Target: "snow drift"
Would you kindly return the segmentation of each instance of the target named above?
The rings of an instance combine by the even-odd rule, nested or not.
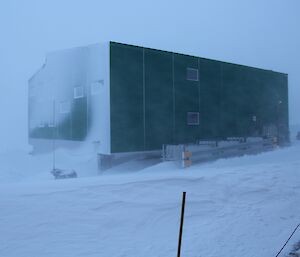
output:
[[[129,164],[123,168],[128,171],[123,173],[121,166],[113,173],[106,173],[100,176],[90,176],[93,172],[84,173],[84,164],[88,171],[89,157],[83,158],[76,164],[73,159],[61,158],[61,162],[72,163],[81,167],[81,178],[56,181],[48,173],[51,163],[49,156],[43,156],[39,162],[26,159],[31,157],[20,157],[14,166],[4,162],[10,158],[1,156],[0,219],[0,257],[26,257],[41,256],[54,257],[83,256],[87,257],[100,256],[145,256],[176,256],[182,191],[187,191],[186,213],[183,233],[182,256],[189,257],[201,256],[210,257],[226,256],[231,257],[275,256],[277,252],[300,220],[300,145],[296,143],[291,147],[257,155],[222,160],[194,166],[189,169],[179,169],[171,163],[162,163],[131,173]],[[300,231],[293,238],[282,255],[287,254],[292,245],[300,239]],[[135,167],[136,163],[131,163],[131,168]]]

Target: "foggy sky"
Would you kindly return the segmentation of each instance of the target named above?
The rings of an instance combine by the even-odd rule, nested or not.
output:
[[[238,0],[176,1],[168,1],[156,0],[149,1],[135,0],[118,1],[84,0],[0,0],[0,30],[1,34],[0,49],[0,112],[1,116],[0,139],[0,151],[15,148],[25,148],[27,144],[27,82],[30,76],[44,63],[46,52],[110,40],[156,48],[241,64],[288,73],[289,80],[290,124],[300,123],[299,105],[300,87],[299,67],[300,55],[300,0],[256,0],[242,1]]]

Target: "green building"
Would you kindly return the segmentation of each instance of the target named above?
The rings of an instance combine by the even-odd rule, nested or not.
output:
[[[196,143],[202,140],[223,140],[229,137],[260,137],[275,136],[283,143],[288,141],[289,135],[288,108],[288,78],[287,74],[193,56],[113,42],[108,42],[49,54],[44,65],[29,81],[29,142],[38,149],[55,138],[59,146],[66,147],[78,147],[84,144],[94,145],[98,154],[103,155],[160,150],[164,144],[183,144]]]

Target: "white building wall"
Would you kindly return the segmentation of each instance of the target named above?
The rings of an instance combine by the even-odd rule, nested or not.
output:
[[[91,126],[89,135],[87,139],[90,142],[92,142],[96,145],[98,153],[105,154],[111,154],[110,143],[110,71],[109,62],[110,56],[109,43],[104,43],[102,44],[98,44],[87,47],[87,56],[88,60],[87,69],[87,81],[88,87],[90,92],[89,97],[90,104],[92,108],[91,112],[92,116]]]
[[[66,142],[58,142],[58,145],[69,147],[92,147],[97,153],[106,154],[110,154],[110,105],[109,62],[109,43],[103,43],[56,52],[48,54],[44,65],[29,81],[29,131],[39,127],[52,125],[54,117],[57,126],[62,122],[71,120],[70,115],[71,110],[68,110],[68,102],[71,108],[74,97],[74,90],[80,95],[83,89],[84,94],[87,98],[88,113],[87,117],[88,133],[84,141],[60,140]],[[45,141],[51,141],[51,139],[31,140],[30,138],[30,142]],[[55,101],[55,111],[53,111],[53,104]]]

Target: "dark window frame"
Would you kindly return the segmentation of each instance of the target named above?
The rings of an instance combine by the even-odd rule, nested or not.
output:
[[[200,125],[200,113],[198,112],[187,112],[187,125],[191,126],[195,126]]]
[[[186,79],[190,81],[199,81],[199,69],[195,68],[187,67],[186,70]],[[195,74],[192,73],[196,72],[195,73]],[[196,73],[196,77],[195,75]]]
[[[73,98],[76,99],[83,98],[84,96],[84,87],[82,86],[76,86],[75,88],[74,86],[73,94]]]

